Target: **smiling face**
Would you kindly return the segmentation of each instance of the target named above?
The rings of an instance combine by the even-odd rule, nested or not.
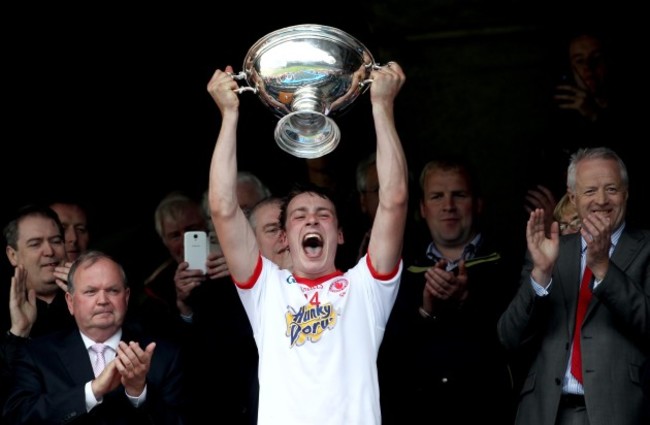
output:
[[[24,217],[19,221],[16,245],[17,249],[7,245],[6,252],[9,260],[13,266],[23,265],[27,273],[27,285],[29,289],[34,289],[38,297],[48,302],[52,300],[59,289],[55,281],[54,271],[55,267],[63,263],[66,258],[65,253],[64,240],[58,225],[53,219],[40,215],[29,215]]]
[[[74,204],[59,203],[55,203],[50,206],[57,214],[63,226],[64,232],[65,244],[67,260],[71,262],[77,259],[79,255],[88,249],[89,241],[89,236],[87,224],[87,219],[85,211],[79,206]]]
[[[95,341],[103,342],[115,333],[121,326],[125,318],[130,292],[125,283],[119,265],[107,258],[100,258],[93,262],[80,263],[74,272],[73,279],[74,284],[72,292],[66,293],[66,299],[70,313],[74,316],[80,331]]]
[[[615,160],[596,158],[594,159],[585,159],[577,163],[575,185],[575,191],[569,191],[571,202],[575,205],[581,220],[593,213],[609,218],[613,229],[619,228],[625,217],[628,195],[628,191],[623,182],[618,164]]]
[[[458,168],[451,168],[447,169],[435,168],[429,172],[423,180],[423,197],[420,207],[420,211],[427,224],[433,240],[439,249],[450,248],[457,248],[462,249],[474,236],[474,214],[480,209],[480,204],[474,199],[467,175]]]
[[[336,271],[335,261],[337,246],[344,242],[343,235],[338,222],[333,202],[315,193],[305,192],[294,197],[287,206],[285,227],[289,245],[294,273],[298,276],[314,279]]]

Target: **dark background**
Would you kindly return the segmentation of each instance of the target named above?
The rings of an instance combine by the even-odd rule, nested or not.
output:
[[[99,246],[127,246],[132,255],[155,248],[155,238],[141,243],[139,234],[154,235],[153,213],[158,202],[169,190],[182,189],[198,196],[207,188],[210,157],[219,126],[219,113],[205,88],[214,70],[230,64],[238,71],[249,47],[265,34],[289,25],[315,23],[338,27],[364,42],[378,62],[399,61],[407,75],[407,82],[397,101],[397,124],[414,176],[425,162],[439,152],[463,152],[477,163],[496,223],[516,232],[523,217],[524,172],[532,144],[538,143],[547,125],[552,92],[565,52],[562,36],[568,28],[589,24],[609,33],[617,50],[617,66],[626,76],[630,102],[645,99],[647,77],[638,63],[647,53],[646,34],[642,34],[640,6],[618,1],[594,2],[503,0],[384,0],[380,2],[335,0],[327,2],[284,2],[221,4],[202,8],[184,4],[95,8],[29,7],[4,11],[3,75],[2,212],[2,223],[18,205],[60,194],[80,198],[90,207],[93,241]],[[304,162],[281,151],[272,139],[276,119],[252,93],[241,94],[239,138],[240,169],[254,171],[280,195],[294,178],[305,173]],[[343,134],[340,146],[332,154],[337,180],[354,189],[354,164],[375,147],[368,94],[359,98],[349,112],[336,119]],[[620,137],[626,139],[644,129],[635,120]]]

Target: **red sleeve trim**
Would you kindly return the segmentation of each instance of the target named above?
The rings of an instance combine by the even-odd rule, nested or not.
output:
[[[397,263],[394,269],[388,273],[384,274],[381,274],[376,271],[371,263],[369,253],[366,256],[366,262],[372,276],[377,280],[390,280],[394,278],[397,274],[399,272],[399,268],[401,260]]]
[[[258,279],[261,273],[263,263],[261,254],[258,254],[258,260],[256,266],[252,275],[246,282],[239,282],[234,279],[232,279],[236,286],[242,289],[249,289],[253,287],[255,283]]]

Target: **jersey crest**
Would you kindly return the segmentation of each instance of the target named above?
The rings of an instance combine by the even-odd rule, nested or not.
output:
[[[303,345],[306,341],[315,342],[319,341],[326,331],[334,329],[338,319],[339,314],[336,310],[334,304],[327,299],[327,293],[335,294],[342,298],[347,293],[348,281],[346,279],[336,278],[325,290],[321,284],[310,288],[305,286],[301,287],[308,302],[301,306],[297,310],[292,306],[288,306],[285,316],[287,329],[286,330],[286,335],[290,340],[290,347]]]

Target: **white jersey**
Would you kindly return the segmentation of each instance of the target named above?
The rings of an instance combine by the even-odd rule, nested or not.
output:
[[[259,353],[259,380],[260,386],[258,424],[380,425],[381,419],[376,361],[386,324],[396,297],[403,265],[401,261],[395,273],[383,280],[377,280],[373,275],[364,256],[357,265],[344,274],[340,272],[312,281],[296,280],[288,270],[281,270],[269,260],[262,257],[262,263],[251,280],[254,284],[249,288],[238,287],[238,292],[251,323]]]

